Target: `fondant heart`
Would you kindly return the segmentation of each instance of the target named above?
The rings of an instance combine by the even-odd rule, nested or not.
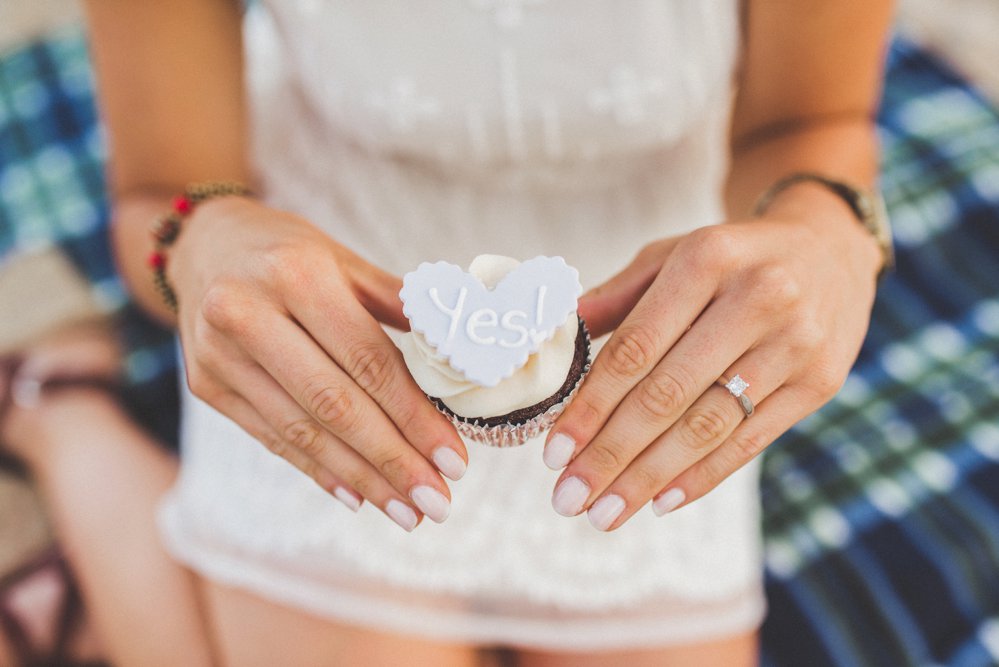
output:
[[[490,290],[474,276],[448,262],[422,263],[416,270],[405,275],[400,296],[404,304],[403,312],[409,320],[413,331],[420,333],[452,367],[474,383],[489,387],[512,375],[576,311],[578,297],[582,291],[577,272],[560,257],[541,256],[524,262],[509,272]]]

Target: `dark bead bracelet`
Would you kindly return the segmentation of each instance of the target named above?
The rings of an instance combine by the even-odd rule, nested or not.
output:
[[[176,197],[173,202],[171,211],[157,219],[152,228],[154,248],[148,258],[148,264],[152,270],[154,286],[165,304],[176,314],[178,307],[177,296],[166,276],[167,252],[179,236],[182,221],[191,214],[197,205],[213,198],[232,195],[247,196],[253,195],[250,189],[238,182],[205,182],[188,185],[182,196]]]

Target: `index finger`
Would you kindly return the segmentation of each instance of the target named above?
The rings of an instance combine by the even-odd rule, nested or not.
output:
[[[557,470],[563,468],[595,437],[627,394],[645,378],[699,316],[716,294],[718,282],[713,261],[703,261],[705,243],[680,246],[669,258],[649,288],[599,353],[577,395],[558,419],[547,439],[544,454],[545,465]],[[708,231],[697,236],[709,236]]]
[[[461,479],[467,466],[467,451],[463,442],[447,419],[436,409],[416,383],[405,364],[401,353],[371,314],[335,279],[330,277],[306,296],[298,289],[289,294],[287,303],[290,313],[324,350],[379,406],[394,423],[404,437],[445,475],[453,480]]]

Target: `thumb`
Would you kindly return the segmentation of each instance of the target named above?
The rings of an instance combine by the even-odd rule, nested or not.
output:
[[[399,294],[402,287],[402,279],[373,265],[369,264],[353,278],[355,294],[362,305],[377,321],[402,331],[409,331],[409,323],[403,312],[403,304]]]
[[[639,301],[658,274],[666,257],[675,243],[671,239],[667,244],[659,243],[653,244],[642,250],[628,266],[605,282],[591,289],[579,299],[579,312],[593,338],[598,338],[618,327]]]

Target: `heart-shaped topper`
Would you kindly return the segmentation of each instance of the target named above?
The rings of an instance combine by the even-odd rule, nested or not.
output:
[[[524,365],[530,356],[562,326],[577,307],[577,300],[582,290],[576,269],[567,265],[563,258],[540,256],[520,264],[506,275],[490,290],[474,276],[448,262],[422,263],[416,270],[405,275],[400,296],[404,304],[403,312],[409,320],[412,330],[423,335],[429,344],[469,381],[488,387],[495,386]]]

